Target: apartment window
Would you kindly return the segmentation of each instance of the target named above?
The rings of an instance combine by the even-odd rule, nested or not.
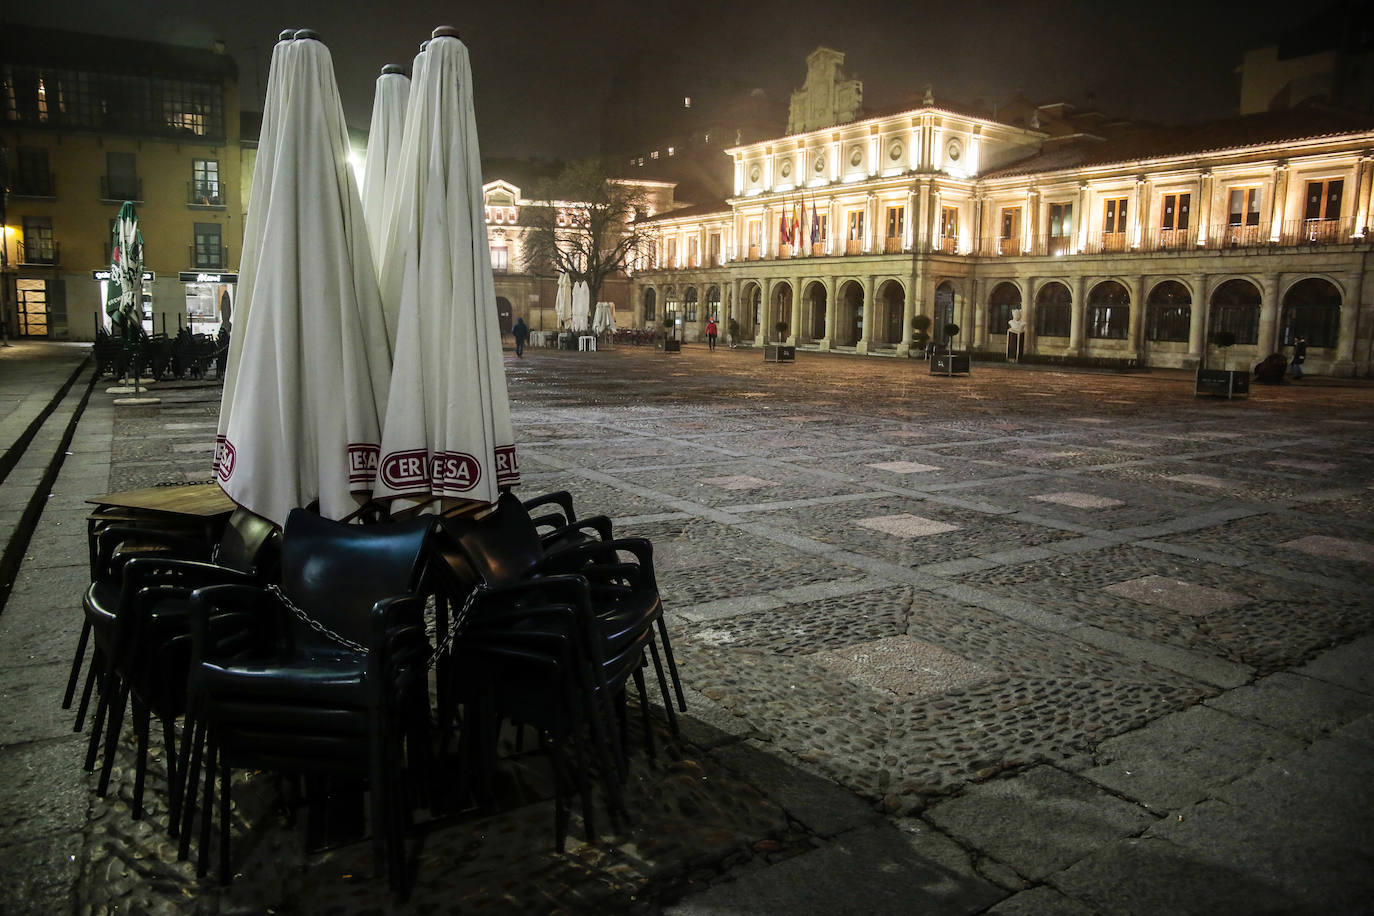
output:
[[[222,246],[221,225],[217,223],[196,223],[194,227],[194,237],[193,266],[198,269],[218,269],[224,267],[224,254]]]
[[[1107,234],[1117,234],[1126,232],[1127,206],[1127,198],[1106,199],[1105,203],[1103,232]]]
[[[191,198],[192,202],[204,205],[218,205],[223,203],[219,175],[219,166],[217,160],[200,159],[193,159],[192,191]]]
[[[723,263],[721,258],[722,240],[721,234],[717,232],[710,235],[708,245],[710,264],[715,265]]]
[[[940,236],[952,239],[957,237],[958,233],[958,209],[954,207],[941,207]]]
[[[822,213],[819,217],[819,240],[823,242],[829,240],[828,225],[828,213]]]
[[[886,238],[891,239],[899,238],[903,235],[904,229],[904,218],[905,210],[904,206],[887,207],[886,214],[887,225]]]
[[[1343,187],[1343,180],[1339,179],[1321,181],[1311,181],[1307,183],[1305,220],[1335,220],[1340,219]]]
[[[862,241],[864,230],[864,211],[860,209],[858,210],[850,210],[847,214],[847,240],[852,241]]]
[[[57,260],[57,250],[50,218],[44,217],[25,217],[22,222],[23,232],[21,262],[32,264],[55,264]]]
[[[700,266],[699,257],[699,239],[694,235],[688,239],[688,266],[695,267]]]
[[[1021,232],[1022,208],[1018,207],[1002,208],[1001,214],[1000,237],[1000,251],[1004,254],[1019,254],[1021,250]]]
[[[48,150],[40,147],[18,147],[15,163],[14,183],[10,193],[15,195],[44,197],[53,196],[52,178],[49,168]]]
[[[107,169],[105,177],[105,200],[141,200],[141,184],[138,177],[136,155],[132,153],[107,151]]]
[[[1261,192],[1259,188],[1234,188],[1229,191],[1229,210],[1228,225],[1233,226],[1249,226],[1258,227],[1260,223]]]
[[[1050,254],[1061,254],[1066,252],[1070,249],[1072,232],[1073,216],[1073,203],[1051,203],[1048,208],[1049,224]]]
[[[508,247],[504,244],[490,246],[491,264],[493,272],[504,273],[508,271],[509,259],[509,252]]]
[[[762,224],[761,220],[754,219],[747,222],[747,229],[748,247],[751,249],[757,249],[761,244]]]
[[[1161,229],[1166,230],[1185,230],[1189,228],[1190,194],[1185,193],[1164,194],[1162,206],[1162,216]]]
[[[671,268],[678,267],[677,256],[678,248],[677,239],[669,239],[667,242],[667,266]]]

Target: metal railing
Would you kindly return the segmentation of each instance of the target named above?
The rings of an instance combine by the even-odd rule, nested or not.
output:
[[[1279,237],[1279,244],[1285,246],[1318,246],[1351,243],[1355,230],[1355,221],[1352,217],[1344,219],[1294,220],[1284,221]]]
[[[187,202],[190,206],[213,207],[225,207],[223,183],[218,181],[189,181],[187,185]]]
[[[16,176],[14,185],[9,188],[9,195],[13,198],[56,198],[56,182],[55,175],[49,173],[45,175],[31,176],[21,174]]]
[[[113,182],[110,175],[101,175],[100,180],[100,188],[101,200],[105,202],[119,202],[124,201],[143,202],[143,183],[141,178],[123,179]]]

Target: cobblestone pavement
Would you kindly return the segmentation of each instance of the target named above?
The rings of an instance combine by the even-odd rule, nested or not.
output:
[[[535,350],[507,362],[525,495],[568,488],[583,514],[611,514],[618,533],[650,537],[690,708],[681,740],[670,741],[657,717],[659,758],[632,760],[631,825],[583,844],[576,816],[568,855],[552,853],[552,800],[541,760],[526,753],[505,774],[506,813],[425,819],[417,827],[415,912],[837,913],[1360,912],[1374,892],[1370,747],[1374,742],[1374,599],[1374,386],[1317,379],[1255,390],[1247,400],[1197,399],[1182,374],[1116,375],[975,366],[971,377],[931,377],[915,362],[801,355],[797,364],[763,364],[758,352],[688,348],[679,356],[630,347],[590,354]],[[273,779],[246,776],[235,807],[235,884],[223,889],[174,860],[156,785],[148,818],[129,819],[130,778],[118,771],[110,798],[95,800],[69,740],[14,745],[44,779],[81,785],[63,829],[81,912],[370,913],[393,909],[363,841],[305,854],[302,825],[282,821]],[[202,384],[160,387],[158,407],[113,409],[98,388],[80,428],[95,449],[108,442],[108,476],[82,479],[83,493],[208,480],[219,389]],[[76,620],[83,546],[39,528],[70,582],[34,572],[15,591]],[[29,634],[52,675],[26,694],[55,709],[71,634]],[[1300,811],[1311,826],[1277,826],[1277,810]],[[0,620],[0,640],[22,624],[12,606]]]

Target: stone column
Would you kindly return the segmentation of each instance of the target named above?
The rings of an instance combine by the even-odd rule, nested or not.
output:
[[[1077,209],[1074,228],[1075,239],[1073,245],[1075,253],[1082,252],[1088,244],[1088,235],[1090,222],[1088,213],[1090,196],[1087,182],[1083,180],[1080,184],[1077,200]]]
[[[1142,357],[1145,319],[1145,291],[1147,277],[1139,276],[1134,279],[1131,292],[1132,301],[1130,306],[1128,328],[1128,344],[1130,351],[1130,356],[1138,359]]]
[[[1288,179],[1288,165],[1286,160],[1280,160],[1274,170],[1273,198],[1271,212],[1270,240],[1277,241],[1283,237]]]
[[[1367,151],[1362,159],[1362,167],[1367,177],[1363,185],[1363,198],[1357,200],[1362,220],[1356,227],[1356,231],[1364,234],[1367,239],[1370,227],[1374,224],[1374,159],[1372,154]]]
[[[974,276],[967,277],[966,292],[967,297],[964,310],[966,317],[964,338],[972,349],[982,349],[987,345],[988,337],[987,303],[984,288],[986,284]]]
[[[904,249],[911,252],[916,249],[917,199],[914,189],[908,191],[906,202],[907,223],[904,234]]]
[[[1331,375],[1341,377],[1349,377],[1355,374],[1355,366],[1353,357],[1362,295],[1363,272],[1349,274],[1348,289],[1348,300],[1342,302],[1335,358],[1327,371]]]
[[[873,321],[875,310],[873,301],[875,281],[874,275],[868,275],[863,278],[862,332],[855,351],[860,354],[868,354],[871,345]]]
[[[790,322],[790,334],[787,342],[791,345],[796,345],[802,320],[802,284],[800,276],[793,276],[790,280],[792,287],[792,302]]]
[[[1280,274],[1276,272],[1266,276],[1263,283],[1261,308],[1259,322],[1257,350],[1257,357],[1261,359],[1274,352],[1277,338],[1277,325],[1279,314],[1279,304]]]
[[[1206,333],[1208,308],[1207,287],[1207,275],[1199,274],[1194,277],[1189,330],[1189,342],[1187,360],[1195,365],[1200,365],[1206,346],[1205,334]]]
[[[1129,241],[1132,248],[1137,249],[1148,246],[1151,240],[1146,237],[1150,224],[1146,217],[1145,211],[1148,205],[1149,185],[1148,181],[1142,176],[1136,180],[1132,204],[1134,213],[1130,220],[1130,230]]]
[[[1080,275],[1073,280],[1073,300],[1071,308],[1071,319],[1069,349],[1069,354],[1076,356],[1082,354],[1084,347],[1084,325],[1086,309],[1086,278]]]
[[[903,323],[901,340],[897,347],[897,356],[906,356],[910,354],[913,329],[912,324],[915,315],[916,293],[914,282],[909,282],[903,305]]]
[[[755,331],[755,345],[761,347],[767,343],[771,334],[771,309],[773,280],[763,278],[760,282],[761,292],[760,314]]]
[[[1196,247],[1205,247],[1210,230],[1211,213],[1213,208],[1214,182],[1211,170],[1205,170],[1200,174],[1197,213],[1197,220],[1193,228],[1193,236],[1196,240]]]
[[[827,351],[831,349],[833,344],[837,314],[837,307],[834,277],[827,277],[824,281],[826,289],[825,335],[821,342],[820,348]]]

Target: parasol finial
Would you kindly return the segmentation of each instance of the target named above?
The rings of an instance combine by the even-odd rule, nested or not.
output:
[[[456,38],[461,40],[461,36],[458,29],[452,26],[437,26],[432,33],[431,38],[436,39],[442,37],[449,37]]]

